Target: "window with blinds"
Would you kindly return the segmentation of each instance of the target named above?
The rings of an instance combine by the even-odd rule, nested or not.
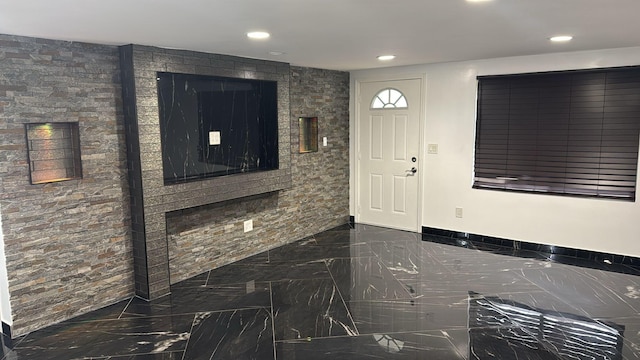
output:
[[[478,93],[474,188],[533,192],[538,193],[613,198],[635,201],[635,195],[640,127],[640,67],[626,67],[594,70],[478,77]]]

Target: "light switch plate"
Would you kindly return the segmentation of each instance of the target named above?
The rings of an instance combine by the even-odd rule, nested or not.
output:
[[[428,154],[438,154],[438,144],[428,144]]]
[[[221,141],[221,136],[220,131],[210,131],[209,134],[209,145],[220,145]]]
[[[323,146],[327,147],[326,146],[328,145],[328,141],[327,137],[323,137]]]

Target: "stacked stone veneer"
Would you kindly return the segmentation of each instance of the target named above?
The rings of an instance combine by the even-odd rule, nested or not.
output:
[[[349,75],[344,72],[295,67],[291,67],[290,84],[291,88],[289,125],[291,134],[291,145],[286,150],[291,152],[292,187],[286,190],[173,212],[167,215],[171,282],[176,282],[205,271],[319,232],[348,222],[349,157],[348,153]],[[298,154],[299,144],[298,117],[318,116],[319,136],[328,138],[328,147],[319,146],[319,152]],[[252,232],[244,233],[243,222],[252,218],[254,228]]]
[[[133,274],[129,230],[129,208],[118,52],[116,47],[0,35],[0,202],[13,324],[12,335],[17,336],[27,332],[115,302],[131,295]],[[79,122],[82,171],[83,179],[38,185],[30,185],[24,123]]]
[[[147,299],[157,298],[170,292],[169,254],[167,244],[166,213],[258,194],[273,192],[291,187],[290,133],[289,118],[289,85],[290,69],[289,64],[222,55],[163,49],[136,45],[121,46],[121,58],[124,107],[127,138],[128,167],[130,172],[130,186],[132,198],[132,235],[134,255],[135,290],[137,295]],[[156,78],[158,72],[168,72],[278,81],[278,117],[279,169],[275,170],[217,177],[179,184],[164,185],[161,148],[161,140]]]
[[[291,67],[287,64],[216,55],[134,46],[124,48],[0,35],[0,203],[13,323],[12,335],[17,336],[124,299],[134,294],[134,284],[151,295],[160,295],[168,291],[169,277],[174,281],[347,222],[348,210],[348,73]],[[155,78],[155,71],[170,71],[279,80],[280,171],[234,176],[164,187],[162,178]],[[39,185],[30,185],[24,123],[79,122],[83,179]],[[298,154],[298,116],[319,116],[320,137],[327,136],[330,144],[316,153]],[[250,217],[254,220],[254,232],[242,233],[242,222]],[[134,280],[134,259],[145,268],[136,272],[146,277],[142,282]],[[124,110],[136,119],[125,127]],[[120,66],[121,56],[126,67]]]

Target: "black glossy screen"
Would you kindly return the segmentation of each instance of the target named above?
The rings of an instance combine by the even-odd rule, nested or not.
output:
[[[255,171],[278,169],[278,134],[277,85],[276,81],[268,81],[170,73],[158,73],[157,79],[164,180],[165,184],[195,180],[208,177]]]

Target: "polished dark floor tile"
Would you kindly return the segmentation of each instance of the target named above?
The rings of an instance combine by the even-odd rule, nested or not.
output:
[[[479,358],[486,358],[495,353],[506,354],[511,350],[519,356],[534,359],[559,358],[598,359],[621,358],[625,327],[612,321],[598,320],[588,317],[536,308],[495,296],[485,296],[481,294],[470,294],[469,315],[469,324],[470,346]]]
[[[410,298],[411,294],[407,288],[393,276],[392,272],[375,257],[358,257],[356,258],[347,258],[331,259],[327,260],[327,265],[338,288],[346,301],[366,300],[395,299]]]
[[[257,309],[237,310],[223,312],[201,313],[196,317],[184,358],[189,360],[210,359],[272,359],[274,355],[274,347],[272,327],[272,318],[268,309]]]
[[[358,333],[350,314],[334,282],[330,279],[314,279],[312,280],[297,280],[281,281],[272,283],[272,294],[274,321],[275,337],[278,340],[301,339],[345,335],[354,335]]]
[[[606,258],[578,259],[574,253],[548,255],[538,248],[514,249],[498,244],[469,242],[459,239],[425,238],[419,234],[364,225],[349,226],[345,225],[204,273],[174,284],[170,295],[148,302],[138,298],[132,298],[16,339],[2,338],[2,358],[7,360],[74,359],[132,360],[249,359],[379,359],[552,360],[559,359],[640,360],[640,275],[630,266],[605,263]]]
[[[346,337],[342,336],[307,340],[277,342],[276,347],[277,359],[291,360],[296,359],[314,360],[337,359],[353,359],[357,360],[372,359],[423,359],[444,360],[467,359],[466,355],[458,350],[449,332],[441,331],[431,331],[429,332],[394,333],[370,334]],[[456,335],[460,338],[464,338],[466,331],[462,331]]]
[[[611,317],[623,316],[635,313],[640,315],[640,277],[631,275],[613,273],[595,269],[560,266],[555,266],[542,270],[523,270],[523,275],[531,282],[540,288],[569,303],[580,311],[579,313],[587,316],[598,317],[606,316]]]
[[[116,356],[112,356],[101,358],[91,358],[97,360],[182,360],[184,356],[184,351],[177,352],[168,352],[149,354],[132,355]]]
[[[273,261],[268,263],[264,263],[246,264],[248,263],[226,265],[212,272],[208,278],[207,284],[212,286],[216,285],[242,283],[253,281],[273,281],[322,278],[329,278],[331,277],[325,264],[324,260],[311,260],[295,261],[295,259],[291,259],[287,262],[283,262]]]
[[[368,301],[355,301],[347,303],[355,323],[360,334],[368,334],[425,331],[437,330],[468,329],[468,295],[464,295],[396,300]]]
[[[352,248],[360,248],[359,244],[350,245],[352,244],[328,246],[321,246],[316,244],[314,239],[309,241],[298,243],[294,243],[294,245],[286,245],[269,251],[269,260],[272,262],[290,262],[311,261],[323,259],[338,258],[350,258],[352,253]],[[365,250],[369,250],[365,243]]]
[[[190,336],[194,315],[176,315],[141,318],[130,318],[84,322],[62,323],[30,334],[13,348],[13,352],[7,355],[7,359],[11,359],[15,354],[15,359],[58,359],[62,360],[121,356],[144,355],[177,352],[184,351]]]
[[[190,314],[201,312],[228,310],[247,308],[259,308],[271,306],[269,283],[249,281],[245,283],[220,285],[216,286],[184,287],[173,290],[171,294],[150,302],[135,297],[124,311],[121,317],[128,317],[143,316],[141,317],[176,314]]]
[[[624,342],[622,352],[626,357],[623,359],[640,359],[640,314],[636,314],[636,316],[624,318],[607,318],[603,320],[619,324],[624,324],[625,327],[624,332]],[[635,334],[638,336],[633,336]]]
[[[188,287],[194,287],[203,286],[207,284],[207,280],[211,272],[209,271],[197,275],[190,278],[171,285],[172,292],[176,289]]]

